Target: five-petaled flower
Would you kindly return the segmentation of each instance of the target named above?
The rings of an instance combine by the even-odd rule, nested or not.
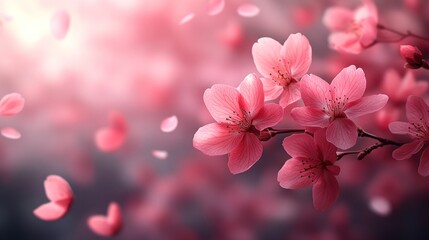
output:
[[[274,100],[280,96],[279,104],[284,108],[290,104],[300,99],[299,80],[308,70],[311,64],[312,59],[311,55],[312,51],[311,47],[307,38],[300,33],[290,35],[283,45],[273,39],[267,37],[261,38],[253,45],[252,52],[254,61],[257,69],[263,76],[262,80],[264,88],[266,100]]]
[[[249,169],[261,157],[263,148],[259,138],[260,131],[273,126],[280,122],[283,117],[283,109],[277,104],[272,103],[264,104],[264,96],[263,87],[261,81],[252,74],[249,74],[239,86],[237,89],[227,85],[217,84],[206,90],[204,94],[204,100],[206,107],[216,122],[201,127],[194,135],[193,144],[199,150],[208,155],[221,155],[229,153],[228,167],[233,174],[241,173]]]
[[[411,158],[415,154],[419,152],[423,147],[424,149],[419,162],[418,173],[423,176],[429,176],[429,150],[428,146],[429,140],[429,107],[422,98],[415,96],[410,96],[407,101],[406,106],[406,115],[409,122],[403,122],[399,121],[390,123],[389,128],[392,133],[399,134],[407,134],[414,138],[412,142],[404,144],[393,152],[393,158],[399,160],[403,160]]]
[[[383,94],[374,95],[363,97],[366,87],[366,79],[363,70],[352,65],[340,72],[333,80],[330,85],[327,82],[315,75],[307,75],[302,78],[301,83],[301,94],[305,107],[294,108],[291,112],[291,117],[301,125],[309,127],[314,127],[327,128],[326,136],[328,141],[342,149],[347,149],[355,145],[358,135],[357,127],[353,120],[358,117],[377,111],[384,107],[388,100],[387,96]]]
[[[332,7],[326,10],[323,19],[325,26],[332,32],[329,38],[330,46],[337,51],[355,54],[359,54],[364,48],[372,43],[376,40],[377,34],[378,15],[376,5],[370,0],[363,0],[363,5],[353,11],[343,7]]]
[[[329,209],[339,196],[339,186],[336,177],[340,172],[340,168],[335,165],[337,157],[336,152],[337,148],[326,140],[325,129],[320,129],[314,133],[314,138],[307,134],[295,134],[284,139],[283,146],[286,151],[292,158],[287,161],[278,173],[278,180],[283,188],[290,189],[301,189],[313,184],[313,203],[315,208],[322,211]]]

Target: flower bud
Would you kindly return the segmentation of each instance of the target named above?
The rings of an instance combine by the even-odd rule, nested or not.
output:
[[[409,45],[401,45],[400,48],[400,53],[402,57],[406,62],[405,67],[408,68],[413,69],[417,69],[423,66],[425,63],[421,52],[417,47]]]

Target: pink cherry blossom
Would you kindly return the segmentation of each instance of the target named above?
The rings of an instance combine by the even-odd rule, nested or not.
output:
[[[307,38],[300,33],[291,34],[282,46],[280,43],[273,39],[267,37],[261,38],[253,45],[252,50],[253,59],[257,69],[263,75],[262,81],[264,86],[265,100],[272,100],[281,96],[279,103],[283,108],[300,99],[299,80],[308,70],[311,64],[312,58],[312,49]]]
[[[292,158],[287,161],[278,173],[278,180],[283,188],[292,189],[301,189],[313,184],[313,203],[315,208],[322,211],[329,209],[339,196],[339,186],[336,177],[340,171],[340,167],[334,165],[337,158],[336,152],[337,148],[332,144],[326,141],[325,130],[321,129],[314,134],[314,138],[307,134],[295,134],[284,139],[283,144],[284,149]]]
[[[402,78],[395,69],[390,69],[385,72],[383,82],[381,88],[389,97],[389,99],[396,103],[401,103],[399,104],[405,103],[410,95],[422,96],[426,92],[428,88],[428,81],[416,81],[414,74],[410,71],[407,71],[405,75]]]
[[[264,94],[261,81],[252,74],[249,74],[242,82],[237,89],[227,85],[217,84],[206,90],[204,94],[204,101],[208,110],[216,122],[204,126],[198,129],[194,136],[193,143],[194,147],[208,155],[218,155],[229,154],[228,167],[233,174],[241,173],[247,170],[259,160],[262,154],[262,144],[258,138],[261,130],[275,125],[281,121],[283,117],[283,110],[279,105],[272,103],[264,104]]]
[[[374,95],[363,97],[366,87],[366,79],[363,70],[352,65],[340,72],[333,80],[330,85],[326,81],[315,75],[307,75],[302,78],[301,83],[301,94],[305,107],[294,108],[291,112],[291,117],[301,125],[309,127],[314,127],[327,128],[327,140],[342,149],[347,149],[355,145],[357,138],[358,131],[354,121],[356,118],[382,109],[388,101],[388,97],[383,94]]]
[[[389,128],[392,133],[399,134],[407,134],[414,138],[412,142],[404,144],[393,152],[393,158],[399,160],[403,160],[411,158],[415,154],[419,152],[423,147],[424,149],[420,159],[420,163],[418,169],[418,173],[423,176],[429,176],[429,148],[427,147],[429,142],[429,107],[422,98],[415,96],[410,96],[407,101],[406,106],[406,113],[408,122],[403,122],[399,121],[389,124]]]
[[[375,40],[377,36],[377,31],[378,17],[377,8],[371,0],[362,0],[363,4],[354,11],[343,7],[332,7],[327,9],[322,20],[327,28],[332,31],[329,39],[330,47],[338,51],[355,54],[359,54],[364,48]]]

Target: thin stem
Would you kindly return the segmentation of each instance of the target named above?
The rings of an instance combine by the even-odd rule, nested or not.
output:
[[[349,155],[359,154],[362,152],[360,151],[351,151],[347,152],[338,152],[337,155],[337,161],[343,158],[344,156]]]
[[[267,128],[261,131],[258,131],[255,129],[257,133],[259,140],[263,141],[267,141],[273,137],[279,134],[284,134],[301,133],[305,133],[307,132],[303,129],[279,129]]]
[[[364,131],[365,130],[359,129],[358,130],[358,136],[361,137],[366,137],[371,138],[377,140],[385,145],[391,145],[400,146],[403,144],[401,143],[395,142],[395,141],[379,137],[372,134]]]
[[[273,137],[278,134],[284,134],[299,133],[303,133],[307,132],[303,129],[278,129],[268,128],[267,130],[270,132],[272,137]]]
[[[405,39],[406,38],[411,37],[424,41],[429,42],[429,38],[419,35],[415,34],[412,32],[408,30],[406,33],[401,32],[391,28],[385,26],[380,24],[378,24],[377,27],[380,30],[382,30],[390,32],[399,36],[399,38],[397,39],[393,39],[389,40],[387,39],[383,40],[379,39],[376,39],[371,43],[362,47],[367,48],[369,48],[377,44],[378,43],[394,43],[399,42]]]

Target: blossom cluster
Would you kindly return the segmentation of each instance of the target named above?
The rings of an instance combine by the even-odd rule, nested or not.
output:
[[[358,159],[362,159],[372,151],[385,145],[394,145],[398,147],[393,153],[393,158],[400,160],[409,158],[424,148],[418,171],[423,176],[429,176],[429,150],[426,146],[429,140],[429,108],[422,98],[413,95],[412,89],[402,94],[402,99],[407,99],[406,107],[408,122],[388,122],[390,131],[395,134],[409,134],[414,140],[409,143],[403,144],[369,134],[359,127],[358,119],[363,116],[380,111],[388,104],[389,97],[385,94],[365,95],[367,80],[363,69],[352,65],[343,69],[329,82],[314,74],[308,72],[312,61],[312,48],[308,38],[300,33],[290,34],[283,45],[274,39],[267,37],[260,38],[252,47],[253,59],[259,74],[248,74],[237,88],[222,84],[217,84],[206,90],[204,94],[205,105],[216,122],[203,126],[194,134],[193,146],[208,155],[221,155],[228,154],[228,166],[232,174],[245,172],[261,158],[263,149],[262,141],[266,141],[280,133],[301,132],[284,138],[282,147],[290,157],[278,173],[277,179],[282,187],[288,189],[298,189],[313,185],[313,206],[319,210],[328,210],[339,196],[339,186],[336,177],[340,172],[340,167],[335,163],[347,154],[357,154]],[[358,54],[377,42],[378,15],[376,5],[371,1],[363,1],[363,5],[354,11],[339,7],[333,7],[327,10],[323,19],[326,26],[333,31],[329,39],[331,47],[337,51]],[[422,64],[421,53],[418,49],[402,46],[401,53],[410,68],[419,68]],[[359,137],[370,137],[376,139],[380,142],[361,151],[345,151],[355,146]],[[301,131],[284,131],[273,129],[285,118],[292,120],[302,127]],[[289,114],[284,114],[284,109],[293,106]],[[416,86],[408,82],[402,86],[408,88]],[[397,92],[388,84],[392,92]],[[425,91],[427,85],[421,90]]]

